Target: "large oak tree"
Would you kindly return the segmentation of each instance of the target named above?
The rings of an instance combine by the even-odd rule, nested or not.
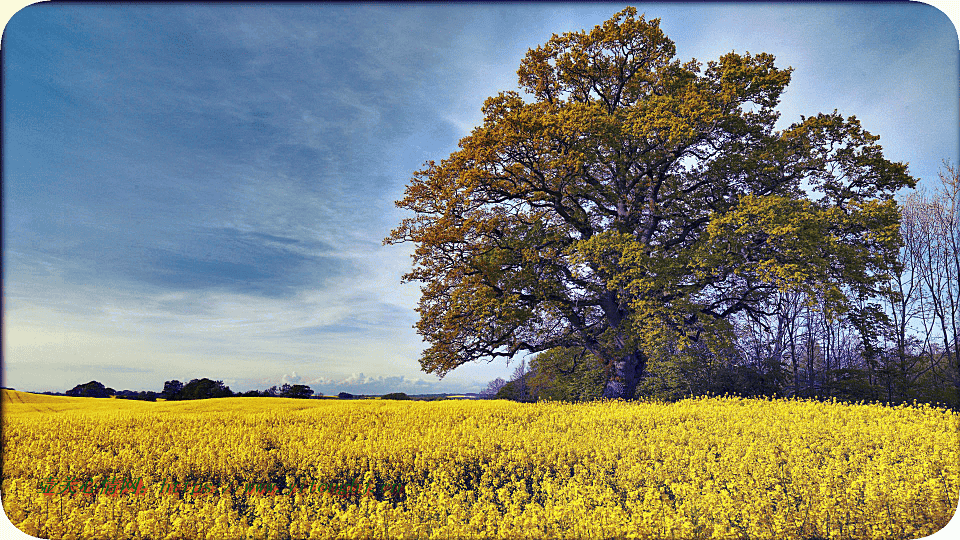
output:
[[[827,300],[833,315],[848,313],[851,296],[872,296],[897,259],[899,211],[891,195],[899,188],[915,185],[904,164],[886,161],[876,140],[854,117],[820,113],[776,131],[777,107],[792,70],[776,68],[772,54],[729,54],[706,64],[674,60],[675,46],[660,30],[658,19],[647,21],[629,7],[592,31],[563,34],[528,52],[517,71],[524,94],[506,91],[484,101],[484,123],[460,141],[460,149],[438,164],[431,161],[414,176],[398,206],[415,212],[384,243],[414,242],[414,266],[403,280],[423,282],[417,329],[429,344],[420,360],[423,370],[443,375],[463,363],[565,347],[583,348],[605,367],[608,379],[603,396],[631,398],[650,358],[684,349],[686,344],[721,342],[733,315],[760,317],[769,297],[779,291],[802,290]]]

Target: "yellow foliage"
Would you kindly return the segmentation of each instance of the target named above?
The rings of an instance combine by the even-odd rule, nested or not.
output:
[[[35,396],[3,390],[3,500],[6,514],[22,531],[49,538],[476,538],[917,538],[937,532],[953,515],[960,489],[960,414],[928,405],[891,406],[729,398],[691,399],[672,404],[624,402],[518,404],[504,401],[344,401],[243,398],[157,403]],[[49,477],[104,478],[118,474],[144,479],[146,494],[43,496],[38,483]],[[211,482],[218,490],[199,496],[161,491],[166,482]],[[344,484],[376,485],[371,496],[363,488],[345,497],[297,488]],[[276,484],[279,494],[243,493],[243,485],[254,482]],[[387,485],[404,487],[385,494]]]

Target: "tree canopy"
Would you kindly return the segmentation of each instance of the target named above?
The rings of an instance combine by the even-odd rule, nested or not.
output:
[[[68,396],[79,397],[107,398],[116,393],[114,389],[106,387],[101,383],[97,381],[91,381],[87,383],[77,385],[64,393]]]
[[[266,391],[266,394],[270,396],[303,399],[309,399],[314,393],[313,389],[306,385],[302,385],[298,384],[292,385],[285,383],[280,387],[273,386]]]
[[[207,399],[233,396],[233,392],[219,380],[216,381],[206,378],[194,379],[189,382],[184,384],[176,380],[165,382],[164,390],[161,395],[170,400],[184,400]]]
[[[772,54],[730,53],[708,63],[675,60],[675,44],[660,31],[658,19],[648,20],[629,7],[590,31],[565,33],[528,52],[518,70],[521,92],[505,91],[483,102],[484,123],[461,140],[457,152],[416,172],[398,206],[416,214],[404,220],[384,243],[414,242],[413,268],[403,280],[422,282],[417,329],[429,345],[419,360],[424,371],[443,375],[464,363],[567,347],[586,350],[605,372],[604,397],[630,399],[649,362],[692,346],[723,348],[734,316],[761,318],[772,295],[795,290],[823,299],[831,316],[867,321],[862,300],[876,295],[896,264],[900,213],[892,195],[901,187],[915,185],[904,164],[886,160],[877,141],[852,115],[816,114],[777,130],[777,106],[793,70],[777,68]]]

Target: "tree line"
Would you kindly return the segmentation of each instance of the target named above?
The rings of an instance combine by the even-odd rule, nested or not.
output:
[[[192,379],[186,383],[176,380],[165,381],[162,392],[122,390],[117,391],[97,381],[77,385],[63,395],[77,397],[110,398],[155,401],[159,398],[172,401],[220,398],[225,397],[276,397],[302,399],[322,398],[324,393],[316,392],[307,385],[296,384],[292,385],[285,383],[279,386],[274,385],[265,390],[251,390],[244,392],[234,392],[220,380],[202,379]],[[388,400],[409,400],[414,399],[403,392],[396,392],[383,395],[379,399]],[[359,396],[346,392],[339,392],[336,398],[349,400],[368,396]],[[48,395],[62,395],[54,392],[43,392]]]
[[[213,380],[205,378],[191,380],[185,384],[178,380],[165,381],[162,392],[124,390],[118,391],[108,387],[97,381],[80,384],[65,393],[66,396],[81,397],[108,398],[114,396],[120,399],[155,401],[159,398],[171,401],[205,399],[228,397],[277,397],[307,399],[313,397],[322,397],[323,393],[315,393],[313,389],[306,385],[292,385],[285,383],[280,386],[273,386],[265,390],[252,390],[245,392],[234,392],[220,380]]]

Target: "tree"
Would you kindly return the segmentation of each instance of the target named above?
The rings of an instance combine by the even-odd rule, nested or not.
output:
[[[172,399],[181,400],[209,399],[214,398],[229,397],[233,396],[233,392],[219,380],[214,381],[207,378],[201,379],[194,379],[184,385],[181,391]]]
[[[106,387],[101,383],[97,381],[91,381],[87,383],[78,385],[66,392],[66,396],[79,397],[107,398],[116,393],[114,389]]]
[[[526,360],[524,358],[514,371],[510,381],[508,383],[511,387],[516,400],[521,401],[535,401],[536,397],[531,395],[528,381],[533,375],[531,371],[527,368]]]
[[[960,172],[946,162],[939,175],[940,184],[931,195],[920,191],[910,195],[904,205],[903,236],[907,239],[904,257],[909,263],[905,270],[910,278],[910,284],[918,287],[916,317],[920,320],[923,331],[923,337],[920,347],[930,359],[930,369],[942,370],[940,364],[945,359],[949,373],[960,374],[960,271]],[[960,399],[960,375],[954,375],[953,385],[956,399]],[[934,343],[939,334],[942,345]],[[900,347],[900,358],[906,358]]]
[[[158,394],[152,391],[141,391],[121,390],[115,394],[118,399],[142,400],[147,401],[156,401]]]
[[[503,378],[498,377],[489,383],[485,389],[480,392],[480,396],[484,398],[491,398],[495,397],[500,390],[505,386],[506,382]]]
[[[294,384],[296,385],[290,385],[284,384],[281,396],[284,397],[302,399],[309,399],[314,393],[313,389],[306,385]]]
[[[537,402],[538,396],[530,390],[532,389],[531,381],[534,377],[534,372],[527,369],[524,361],[515,369],[510,381],[506,382],[500,390],[494,396],[495,399],[504,399],[521,402]]]
[[[183,383],[178,380],[172,380],[164,382],[164,387],[161,395],[164,399],[171,400],[177,399],[178,394],[182,391],[183,387]]]
[[[402,392],[397,392],[395,393],[391,393],[383,395],[381,399],[386,400],[410,400],[411,398],[406,394]]]
[[[779,132],[776,107],[793,70],[776,68],[773,55],[729,53],[703,67],[698,61],[674,61],[675,45],[660,31],[658,19],[647,21],[630,7],[589,32],[565,33],[526,53],[517,75],[527,98],[510,90],[484,101],[484,120],[448,158],[417,171],[397,207],[413,211],[384,243],[414,242],[413,268],[402,279],[422,282],[417,329],[429,345],[420,358],[422,369],[442,376],[464,363],[564,347],[585,348],[605,370],[604,396],[630,398],[649,361],[700,342],[724,347],[732,332],[730,318],[739,315],[760,319],[772,295],[793,290],[824,299],[831,318],[849,310],[849,298],[873,295],[896,258],[899,212],[892,195],[899,187],[915,185],[904,164],[886,161],[877,140],[855,118],[833,113],[804,118]]]

